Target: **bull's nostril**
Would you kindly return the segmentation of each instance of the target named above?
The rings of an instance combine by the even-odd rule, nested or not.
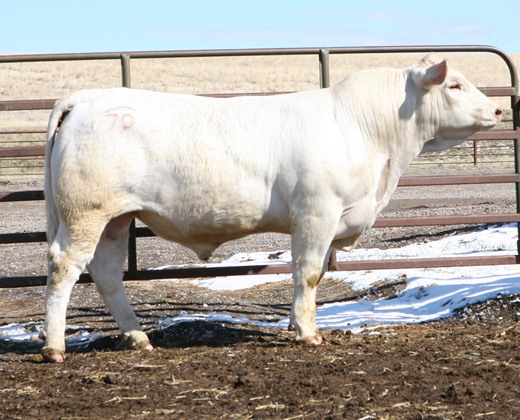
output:
[[[496,117],[497,116],[501,116],[503,112],[502,109],[498,108],[497,108],[495,112]]]

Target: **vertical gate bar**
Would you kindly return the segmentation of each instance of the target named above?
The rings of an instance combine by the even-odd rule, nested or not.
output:
[[[128,54],[121,54],[121,59],[122,81],[122,86],[125,87],[129,88],[131,87],[130,66],[130,55]]]
[[[330,61],[329,59],[330,53],[328,49],[320,49],[319,52],[320,85],[321,88],[326,88],[330,87],[330,67],[329,65]],[[335,249],[331,248],[327,268],[328,271],[337,271],[337,257]]]
[[[474,166],[477,166],[478,162],[478,142],[477,140],[473,140],[473,154]]]
[[[138,280],[137,265],[137,257],[136,234],[136,228],[135,219],[133,219],[129,227],[128,252],[128,259],[127,263],[128,279],[131,280]]]
[[[331,249],[330,255],[329,257],[327,271],[336,271],[338,270],[337,259],[336,249],[332,248]]]
[[[513,128],[516,132],[517,136],[514,142],[515,169],[515,173],[520,175],[520,118],[520,96],[516,95],[511,97],[511,103],[513,122]],[[517,213],[520,213],[520,183],[518,179],[515,184],[516,200],[516,209]],[[518,236],[517,243],[517,252],[520,257],[520,223],[517,223]]]
[[[129,228],[128,251],[128,261],[127,263],[128,279],[138,279],[137,268],[137,256],[136,233],[136,228],[135,219],[133,219],[131,223]],[[123,87],[131,88],[130,63],[130,54],[121,54],[121,61],[122,83]]]
[[[319,52],[320,74],[320,88],[328,88],[330,85],[329,59],[329,49],[320,49]]]

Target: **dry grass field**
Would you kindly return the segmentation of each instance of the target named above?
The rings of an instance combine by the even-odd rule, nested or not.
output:
[[[135,59],[131,61],[132,88],[138,88],[183,93],[236,93],[292,91],[319,88],[319,65],[317,56],[266,56],[255,57],[178,58],[172,59]],[[121,86],[121,68],[119,60],[99,60],[44,63],[14,63],[0,64],[0,101],[22,99],[59,98],[79,89]],[[510,86],[509,70],[500,58],[494,54],[444,54],[452,65],[463,72],[476,86]],[[337,82],[354,71],[373,67],[407,67],[418,59],[422,54],[359,54],[355,55],[331,55],[330,62],[331,83]],[[4,112],[0,114],[0,127],[44,124],[48,113]],[[520,55],[511,56],[518,67],[520,65]]]

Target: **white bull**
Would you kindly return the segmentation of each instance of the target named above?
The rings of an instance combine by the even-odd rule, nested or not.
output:
[[[353,74],[331,88],[276,96],[217,99],[120,88],[80,91],[56,103],[48,127],[45,186],[50,251],[43,353],[48,361],[63,362],[65,349],[64,338],[66,311],[72,287],[87,266],[123,337],[135,348],[152,349],[125,296],[122,280],[129,223],[137,217],[158,235],[189,247],[204,260],[222,243],[257,232],[280,232],[292,235],[294,293],[290,325],[296,329],[296,339],[312,345],[323,342],[315,321],[316,288],[325,271],[329,248],[352,249],[360,235],[370,227],[389,200],[404,169],[422,152],[445,149],[460,143],[478,130],[491,128],[500,121],[502,110],[435,54],[430,54],[408,69],[374,69]]]

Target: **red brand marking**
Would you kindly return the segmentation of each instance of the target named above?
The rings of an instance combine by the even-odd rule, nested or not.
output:
[[[124,106],[119,106],[121,107],[112,108],[105,111],[104,115],[112,119],[111,130],[115,129],[119,126],[124,132],[134,126],[135,122],[135,117],[130,113],[136,110],[132,107]]]

